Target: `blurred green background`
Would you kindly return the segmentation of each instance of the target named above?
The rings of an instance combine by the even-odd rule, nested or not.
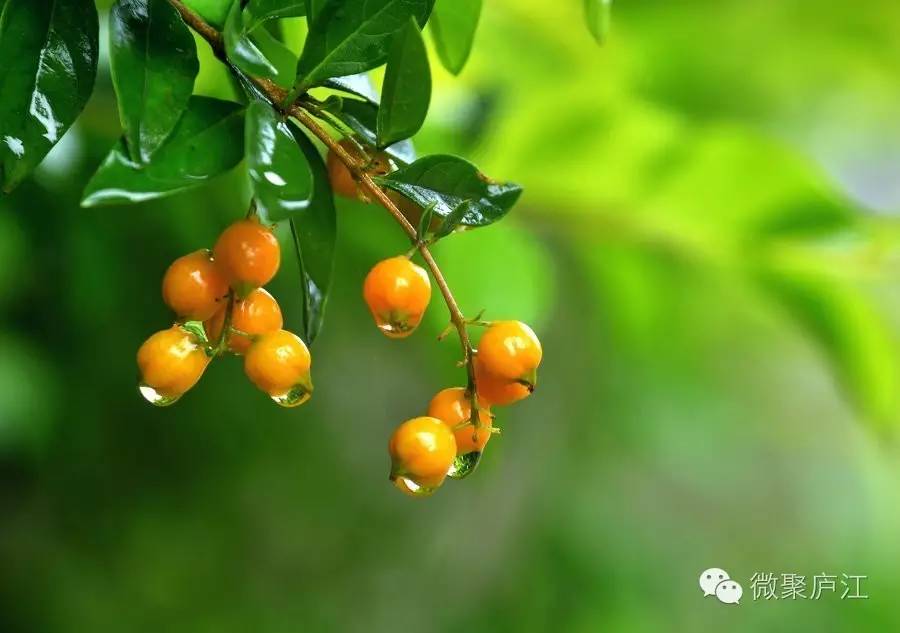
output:
[[[387,483],[386,439],[397,422],[422,412],[434,391],[461,382],[455,341],[434,342],[448,315],[437,297],[418,335],[395,343],[377,334],[360,296],[361,280],[374,261],[406,249],[402,234],[377,207],[341,202],[337,272],[325,327],[313,350],[316,397],[298,410],[279,410],[245,380],[237,359],[215,363],[198,386],[171,409],[151,408],[136,394],[134,354],[143,339],[172,321],[158,294],[161,276],[172,258],[212,243],[220,229],[247,209],[241,169],[191,193],[131,207],[79,209],[81,188],[121,132],[104,57],[96,93],[80,120],[31,179],[0,204],[0,632],[428,632],[900,631],[900,453],[900,346],[900,225],[900,5],[892,0],[619,2],[607,46],[593,44],[577,1],[487,0],[470,65],[455,79],[432,63],[436,89],[427,127],[416,139],[420,153],[457,152],[471,158],[493,177],[520,181],[527,191],[510,217],[494,227],[452,237],[434,249],[466,313],[531,322],[545,344],[541,383],[535,397],[498,414],[503,436],[492,440],[479,472],[423,501],[403,497]],[[841,587],[815,601],[753,601],[753,573],[864,574],[868,600],[840,600]],[[702,597],[696,581],[701,569],[723,566],[745,589],[740,607]],[[272,288],[294,328],[299,318],[296,270],[288,259]],[[198,92],[227,97],[231,88],[203,45]]]

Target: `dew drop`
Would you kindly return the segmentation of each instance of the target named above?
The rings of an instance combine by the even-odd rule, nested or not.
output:
[[[431,487],[421,486],[410,479],[403,476],[396,476],[393,480],[394,486],[403,492],[403,493],[413,497],[426,497],[432,495],[437,489],[437,487]]]
[[[174,404],[181,396],[166,396],[160,393],[155,389],[147,384],[141,383],[138,387],[139,392],[143,398],[153,405],[160,407],[168,406]]]
[[[474,472],[480,462],[482,452],[473,451],[462,455],[457,456],[453,461],[447,473],[447,476],[454,479],[462,479]]]
[[[301,405],[310,399],[311,395],[311,391],[302,385],[297,385],[289,391],[283,394],[272,395],[271,399],[280,406],[287,408],[295,407]]]

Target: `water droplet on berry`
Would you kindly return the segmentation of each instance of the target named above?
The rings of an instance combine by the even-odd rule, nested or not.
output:
[[[166,396],[160,393],[155,389],[147,384],[141,383],[138,387],[139,392],[144,399],[155,406],[164,407],[174,404],[181,396]]]
[[[462,455],[457,456],[453,461],[447,473],[447,476],[454,479],[463,479],[472,473],[477,467],[480,462],[482,452],[473,451]]]
[[[297,385],[289,391],[283,394],[276,395],[272,395],[271,398],[275,403],[283,407],[288,408],[299,406],[309,400],[311,396],[311,391],[306,387],[302,385]]]
[[[431,487],[421,486],[410,479],[403,476],[396,476],[393,481],[394,485],[400,490],[409,496],[418,497],[424,497],[432,495],[437,489],[437,487]]]

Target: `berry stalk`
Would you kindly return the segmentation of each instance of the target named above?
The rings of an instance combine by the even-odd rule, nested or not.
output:
[[[456,330],[459,338],[467,375],[467,393],[470,399],[473,425],[479,426],[474,363],[474,351],[468,331],[468,322],[458,305],[448,284],[427,245],[418,239],[417,229],[410,223],[397,206],[373,180],[364,169],[313,117],[299,102],[287,102],[287,92],[269,80],[245,75],[227,61],[222,34],[178,0],[169,0],[170,4],[178,11],[185,23],[208,43],[217,57],[225,62],[232,72],[252,82],[276,110],[293,118],[325,144],[344,164],[362,188],[375,200],[385,207],[406,233],[414,247],[418,250],[435,281],[447,306],[452,324]]]

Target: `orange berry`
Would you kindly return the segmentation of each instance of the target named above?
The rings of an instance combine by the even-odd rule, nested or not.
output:
[[[485,372],[505,381],[520,381],[533,388],[536,381],[536,371],[542,359],[542,347],[537,337],[529,326],[519,321],[498,321],[489,326],[480,339],[477,355]]]
[[[489,405],[506,406],[529,396],[533,389],[519,382],[498,377],[486,371],[480,359],[480,353],[475,356],[475,366],[476,384],[479,397],[479,401]]]
[[[402,338],[412,333],[420,322],[431,297],[431,287],[428,275],[424,269],[414,264],[406,257],[398,256],[383,260],[375,265],[368,274],[364,282],[363,295],[377,325],[384,334],[392,338]]]
[[[243,296],[254,288],[265,285],[275,276],[280,264],[280,249],[277,239],[271,230],[262,225],[256,218],[237,221],[225,229],[218,239],[214,247],[214,255],[216,263],[233,289]]]
[[[231,327],[236,331],[229,334],[228,349],[237,354],[242,354],[246,352],[255,336],[282,329],[283,319],[279,305],[273,296],[263,288],[257,288],[249,293],[244,299],[236,299],[232,311],[232,318]],[[207,335],[211,341],[217,341],[221,335],[227,309],[227,304],[204,324]]]
[[[310,375],[311,359],[307,346],[297,335],[285,330],[264,333],[249,347],[244,360],[245,373],[251,381],[280,405],[289,407],[299,405],[307,401],[311,395],[313,389]]]
[[[163,278],[162,287],[163,300],[181,319],[202,321],[208,319],[221,307],[228,292],[228,283],[212,260],[210,250],[202,249],[176,259],[168,268]]]
[[[210,360],[204,350],[197,342],[193,335],[177,325],[152,335],[142,344],[137,353],[137,362],[140,374],[140,391],[145,398],[152,403],[162,406],[173,403],[198,382]]]
[[[393,190],[387,190],[386,195],[413,226],[418,228],[424,209],[417,204],[405,196]],[[436,231],[442,223],[442,219],[439,215],[434,214],[427,230]]]
[[[410,419],[399,425],[390,438],[388,448],[392,463],[391,470],[391,479],[395,481],[401,477],[413,482],[416,486],[407,486],[412,492],[419,492],[417,488],[435,489],[442,483],[456,456],[456,444],[453,434],[445,423],[436,418],[427,416]]]
[[[351,173],[342,160],[330,149],[326,157],[326,165],[330,182],[333,192],[344,197],[366,201],[368,200]],[[356,162],[364,166],[366,172],[372,175],[385,175],[391,172],[393,168],[390,158],[385,152],[372,149],[366,153],[361,151],[359,143],[345,137],[338,143]]]
[[[429,404],[428,415],[440,419],[450,428],[454,435],[457,448],[457,455],[463,455],[474,451],[482,452],[491,435],[492,418],[488,409],[479,409],[478,414],[479,426],[477,430],[472,423],[465,424],[471,418],[471,403],[465,389],[457,387],[444,389],[436,394]]]

